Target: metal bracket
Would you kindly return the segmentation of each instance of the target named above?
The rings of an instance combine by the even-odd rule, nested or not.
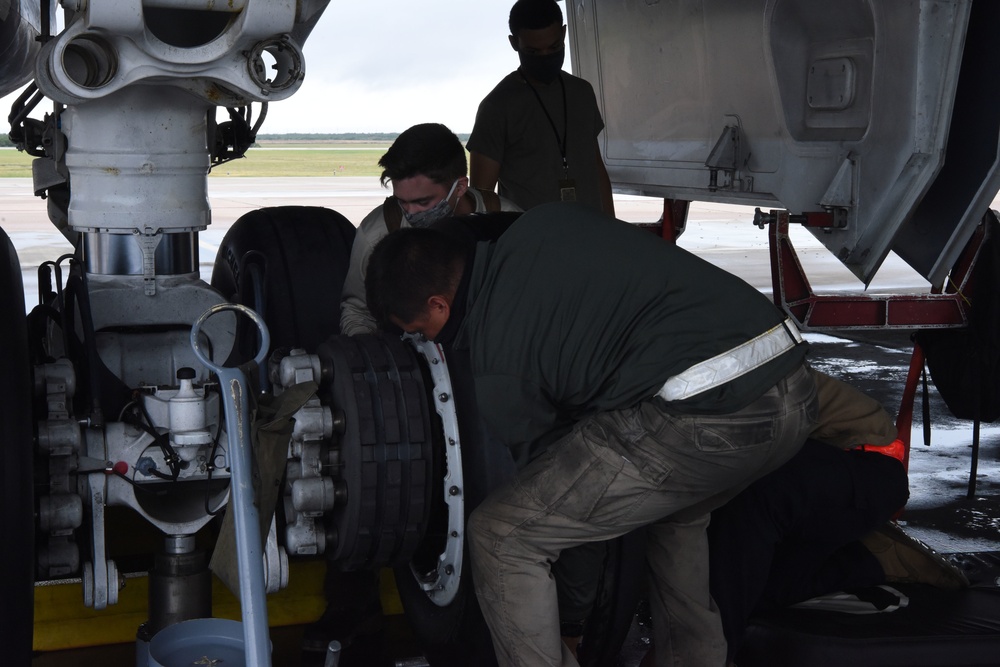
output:
[[[133,233],[142,253],[143,278],[144,292],[146,296],[154,296],[156,292],[155,275],[155,252],[157,247],[162,239],[162,229],[152,230],[148,228],[142,233],[135,229]]]

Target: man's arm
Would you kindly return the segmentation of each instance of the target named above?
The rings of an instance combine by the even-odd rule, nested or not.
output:
[[[377,328],[376,322],[367,307],[364,279],[365,268],[372,251],[372,246],[363,230],[359,229],[355,236],[352,248],[350,262],[342,290],[341,297],[340,329],[343,334],[353,335],[376,332]]]
[[[500,167],[500,163],[480,153],[470,151],[470,183],[471,187],[491,191],[495,190],[498,182]]]
[[[596,152],[596,156],[598,175],[598,179],[602,210],[607,214],[613,217],[615,215],[612,188],[609,176],[605,166],[597,139],[595,138],[594,148]]]
[[[810,368],[817,387],[819,407],[818,421],[809,437],[846,450],[860,445],[885,446],[891,444],[898,436],[897,428],[892,418],[878,401],[846,383],[814,369]]]

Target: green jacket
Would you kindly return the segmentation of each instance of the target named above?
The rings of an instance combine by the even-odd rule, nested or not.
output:
[[[629,407],[653,396],[666,380],[695,364],[737,346],[782,322],[784,316],[765,296],[739,278],[646,231],[575,204],[554,203],[539,206],[523,214],[495,244],[480,244],[466,273],[467,299],[458,312],[466,311],[455,333],[455,347],[468,348],[481,412],[492,432],[509,446],[522,466],[580,419],[595,412]],[[769,363],[720,387],[670,405],[679,413],[723,414],[745,407],[792,370],[805,357],[805,345],[800,345]]]

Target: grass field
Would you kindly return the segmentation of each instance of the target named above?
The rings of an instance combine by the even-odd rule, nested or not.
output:
[[[387,148],[356,148],[352,146],[340,148],[298,148],[290,147],[250,149],[244,158],[222,164],[212,170],[211,175],[215,177],[235,176],[301,177],[320,176],[377,176],[382,172],[377,163]]]
[[[12,148],[0,148],[0,177],[31,177],[31,162],[33,158],[25,153],[16,150]]]
[[[344,142],[340,143],[290,144],[272,144],[250,149],[245,157],[218,166],[210,173],[214,177],[237,177],[258,176],[281,177],[340,176],[377,176],[382,172],[376,162],[386,151],[388,144],[376,144]],[[31,177],[31,156],[13,149],[0,149],[0,177]]]

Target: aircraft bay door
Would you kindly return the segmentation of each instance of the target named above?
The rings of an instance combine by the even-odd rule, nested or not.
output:
[[[1000,84],[994,75],[1000,55],[990,42],[990,30],[999,23],[1000,4],[976,0],[840,0],[633,0],[613,3],[590,0],[567,1],[574,71],[593,83],[607,124],[601,143],[613,184],[621,191],[669,198],[744,204],[828,215],[829,226],[810,229],[861,281],[868,284],[891,249],[934,285],[941,283],[1000,187],[997,138],[1000,125]]]

